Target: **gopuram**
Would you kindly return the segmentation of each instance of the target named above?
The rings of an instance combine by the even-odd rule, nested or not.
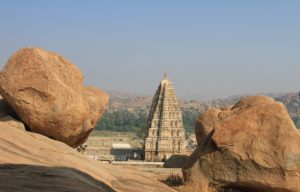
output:
[[[153,98],[151,108],[149,114],[148,121],[145,138],[145,161],[164,161],[169,158],[173,154],[179,154],[185,151],[185,131],[183,127],[182,114],[172,83],[169,79],[166,74],[165,74]]]

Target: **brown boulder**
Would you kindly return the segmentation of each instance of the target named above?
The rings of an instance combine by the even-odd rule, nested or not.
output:
[[[0,93],[14,110],[22,121],[28,126],[31,131],[42,134],[51,138],[64,142],[70,146],[75,147],[81,144],[85,141],[95,125],[98,119],[102,114],[108,102],[108,95],[103,91],[93,88],[83,86],[83,77],[78,68],[73,64],[56,53],[48,52],[39,48],[25,48],[18,51],[10,58],[0,74]]]
[[[246,97],[240,101],[230,109],[226,110],[213,109],[208,111],[200,116],[196,124],[195,129],[197,137],[198,147],[192,155],[183,170],[185,178],[190,186],[194,186],[195,191],[205,191],[212,188],[217,189],[222,189],[231,188],[248,192],[300,192],[300,135],[283,104],[275,101],[271,98],[263,96]]]

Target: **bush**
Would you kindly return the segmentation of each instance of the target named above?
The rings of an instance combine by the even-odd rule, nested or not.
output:
[[[170,173],[172,174],[168,176],[166,180],[166,183],[171,186],[179,186],[183,185],[183,179],[181,175],[180,174],[176,174]]]

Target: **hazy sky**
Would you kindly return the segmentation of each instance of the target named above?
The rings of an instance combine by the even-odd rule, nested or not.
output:
[[[237,94],[269,92],[296,91],[300,90],[300,1],[253,0],[245,1],[238,0],[182,1],[171,0],[159,1],[137,1],[63,0],[40,1],[36,0],[7,0],[0,1],[0,63],[1,67],[5,64],[10,55],[18,49],[26,46],[39,47],[59,53],[80,67],[85,77],[85,84],[93,85],[107,90],[125,91],[153,95],[164,72],[168,73],[176,89],[176,93],[181,97],[194,95],[204,97],[223,97]]]

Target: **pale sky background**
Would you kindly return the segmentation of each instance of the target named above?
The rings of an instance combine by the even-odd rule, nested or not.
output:
[[[196,96],[203,98],[211,98],[224,97],[237,94],[296,91],[300,91],[300,1],[280,0],[254,0],[244,1],[238,0],[180,1],[172,0],[156,1],[126,0],[112,1],[88,0],[84,1],[74,0],[53,0],[49,1],[31,0],[2,0],[0,4],[0,67],[4,65],[12,53],[25,46],[39,47],[59,53],[77,65],[82,71],[85,77],[85,84],[92,85],[107,90],[134,92],[149,95],[153,95],[164,72],[167,72],[175,87],[177,95],[181,97]]]

